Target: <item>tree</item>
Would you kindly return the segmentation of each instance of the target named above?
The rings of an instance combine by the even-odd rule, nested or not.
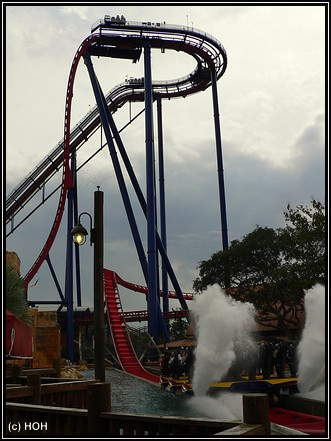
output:
[[[6,308],[10,311],[17,317],[27,323],[30,324],[32,320],[28,305],[25,298],[25,284],[24,279],[20,277],[12,265],[6,263]]]
[[[287,260],[291,263],[295,270],[305,282],[308,288],[312,286],[317,282],[325,285],[325,270],[326,266],[325,255],[325,206],[320,202],[312,199],[310,206],[299,206],[294,209],[288,204],[287,210],[284,214],[287,225],[284,231],[285,240],[287,244],[288,248],[286,255]]]
[[[285,215],[286,227],[277,229],[257,227],[241,239],[232,241],[229,249],[214,253],[210,259],[199,263],[199,276],[194,282],[193,288],[200,293],[211,285],[218,284],[222,289],[226,287],[228,268],[230,273],[230,288],[226,291],[236,299],[251,302],[257,310],[256,321],[265,326],[283,331],[288,336],[293,337],[290,326],[297,327],[299,322],[299,314],[303,309],[304,290],[310,288],[316,283],[325,281],[325,218],[323,205],[313,200],[310,207],[299,206],[293,209],[288,205]]]
[[[169,332],[172,340],[183,339],[185,336],[186,332],[188,328],[188,324],[187,320],[181,318],[178,318],[170,320],[170,327]]]

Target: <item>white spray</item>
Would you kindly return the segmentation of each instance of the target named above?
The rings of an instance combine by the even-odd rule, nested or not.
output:
[[[234,345],[235,340],[240,348],[249,350],[254,346],[249,334],[254,324],[253,314],[254,310],[252,305],[248,303],[237,302],[227,295],[217,286],[213,286],[201,295],[196,298],[192,310],[196,323],[197,346],[195,353],[195,362],[193,380],[193,389],[195,396],[204,396],[208,390],[210,384],[215,381],[219,381],[227,372],[235,358]]]
[[[322,399],[323,395],[325,400],[325,389],[324,385],[325,381],[325,288],[320,285],[316,285],[310,290],[306,292],[305,299],[305,324],[301,340],[298,346],[298,387],[301,396],[304,392],[308,398],[311,394],[311,398]]]
[[[238,302],[227,296],[217,286],[213,286],[195,300],[192,310],[196,323],[197,347],[195,353],[195,362],[193,380],[194,397],[190,401],[190,405],[211,418],[231,418],[242,419],[242,395],[231,393],[223,393],[217,397],[205,396],[211,383],[220,380],[227,372],[235,357],[234,340],[243,353],[246,349],[251,355],[256,348],[250,336],[250,331],[254,326],[254,308],[251,304]],[[325,290],[323,286],[318,285],[311,290],[307,292],[305,298],[306,320],[301,342],[298,347],[299,369],[299,376],[298,385],[301,396],[305,395],[315,399],[324,399],[320,397],[325,395],[325,385],[321,381],[325,376],[325,323],[324,318]],[[309,394],[303,394],[307,390]]]
[[[243,416],[242,405],[242,395],[238,393],[227,392],[223,392],[218,396],[214,397],[208,396],[201,396],[197,397],[195,396],[190,399],[189,404],[192,408],[196,410],[201,414],[203,414],[212,419],[225,419],[238,420],[242,421]]]

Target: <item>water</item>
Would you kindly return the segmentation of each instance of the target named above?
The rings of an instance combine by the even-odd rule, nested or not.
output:
[[[189,404],[190,398],[183,396],[177,396],[158,387],[114,369],[106,369],[106,381],[110,382],[111,388],[111,401],[112,411],[117,412],[140,414],[150,414],[158,416],[176,416],[197,418],[206,417],[204,413]],[[87,370],[84,375],[87,378],[94,378],[94,370]]]
[[[111,388],[111,404],[113,412],[139,414],[149,414],[159,416],[175,416],[187,418],[234,419],[242,419],[242,398],[240,394],[227,393],[223,393],[218,397],[191,397],[182,395],[180,396],[175,395],[158,387],[114,369],[106,369],[106,381],[110,382]],[[90,379],[94,379],[94,370],[88,370],[82,372],[85,378]]]
[[[305,306],[306,318],[301,340],[298,346],[298,359],[299,363],[298,374],[298,388],[300,392],[299,396],[325,401],[325,288],[320,285],[316,285],[312,289],[307,291],[305,295]]]

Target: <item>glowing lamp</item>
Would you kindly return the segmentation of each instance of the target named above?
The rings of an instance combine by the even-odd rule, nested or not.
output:
[[[73,237],[73,241],[79,245],[83,245],[85,243],[86,239],[86,237],[88,234],[87,230],[82,226],[80,222],[78,222],[76,226],[71,230],[71,234]]]

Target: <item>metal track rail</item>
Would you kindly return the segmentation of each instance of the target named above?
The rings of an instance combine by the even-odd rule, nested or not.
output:
[[[110,57],[132,59],[135,63],[139,58],[145,44],[162,50],[169,49],[184,52],[194,57],[197,62],[197,66],[189,75],[172,81],[161,81],[153,83],[153,97],[169,98],[182,97],[204,90],[211,85],[211,73],[215,73],[217,79],[221,77],[226,69],[227,61],[226,53],[220,42],[211,36],[199,30],[173,25],[167,25],[159,23],[148,23],[129,22],[119,24],[106,20],[101,20],[91,28],[93,33],[84,40],[76,52],[71,68],[68,82],[65,111],[64,138],[56,147],[19,186],[9,196],[6,202],[6,219],[11,220],[13,216],[42,186],[62,163],[63,172],[60,198],[55,218],[46,242],[36,261],[25,277],[26,287],[45,259],[55,239],[64,212],[67,190],[73,186],[69,162],[70,154],[76,150],[100,124],[100,118],[96,109],[85,117],[74,129],[70,132],[71,108],[74,80],[80,58],[85,54]],[[144,79],[132,81],[128,81],[119,85],[108,95],[113,112],[127,101],[144,101]]]

